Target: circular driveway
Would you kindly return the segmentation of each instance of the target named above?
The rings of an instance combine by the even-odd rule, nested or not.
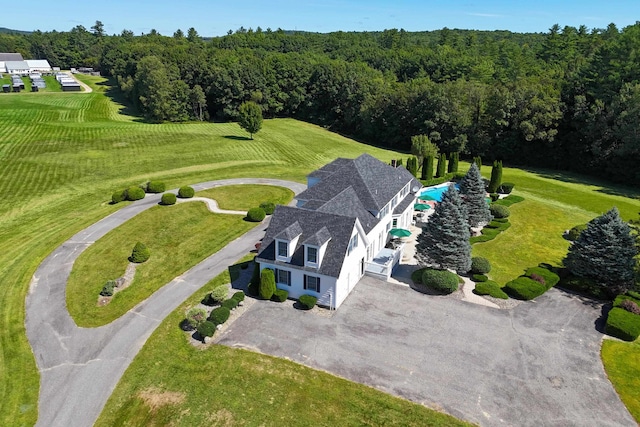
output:
[[[246,348],[289,359],[449,413],[461,419],[485,426],[622,426],[636,425],[609,382],[599,357],[602,335],[595,329],[595,321],[600,317],[601,305],[553,289],[535,301],[524,303],[512,310],[499,310],[444,297],[422,295],[404,286],[386,283],[365,276],[337,311],[330,317],[293,309],[290,305],[258,301],[222,335],[218,342],[229,346]]]

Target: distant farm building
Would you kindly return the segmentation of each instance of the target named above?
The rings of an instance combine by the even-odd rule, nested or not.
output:
[[[0,73],[4,73],[7,72],[6,69],[6,64],[4,64],[8,61],[23,61],[23,58],[21,54],[17,53],[0,53]]]
[[[47,74],[52,73],[52,68],[47,60],[26,60],[27,65],[29,66],[29,70],[30,74],[36,73]]]
[[[74,79],[65,73],[56,73],[56,79],[61,85],[63,91],[81,91],[81,87],[79,83]]]
[[[5,61],[5,65],[6,73],[14,75],[27,75],[31,72],[29,66],[26,61]]]

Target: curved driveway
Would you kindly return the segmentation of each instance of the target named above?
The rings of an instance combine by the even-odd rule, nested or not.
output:
[[[127,206],[76,234],[51,253],[41,264],[34,275],[26,300],[26,330],[40,374],[40,385],[38,426],[89,426],[93,425],[120,378],[130,363],[160,322],[186,299],[210,280],[251,250],[263,235],[267,222],[259,225],[169,283],[114,322],[98,328],[78,328],[67,311],[65,297],[66,284],[76,258],[89,246],[108,232],[143,211],[159,203],[161,195],[156,194]],[[251,179],[247,178],[206,182],[192,186],[197,191],[225,185],[254,184],[274,185],[289,188],[297,194],[306,188],[304,184],[272,179]]]

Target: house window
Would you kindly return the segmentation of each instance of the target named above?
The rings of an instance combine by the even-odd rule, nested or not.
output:
[[[358,234],[355,234],[351,239],[349,243],[348,250],[348,256],[358,245]]]
[[[291,272],[287,270],[276,269],[276,280],[278,284],[285,284],[283,285],[291,286]]]
[[[310,290],[319,293],[320,291],[320,278],[315,276],[304,275],[304,289],[306,290]]]
[[[283,242],[279,241],[277,247],[278,245],[278,256],[283,257],[288,257],[288,246],[287,242]]]
[[[317,263],[317,248],[311,247],[307,247],[307,262],[312,263]]]
[[[397,218],[394,218],[392,222],[392,226],[393,228],[397,228],[397,224],[398,220]]]

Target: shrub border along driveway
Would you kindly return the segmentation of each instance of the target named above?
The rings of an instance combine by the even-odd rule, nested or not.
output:
[[[248,349],[290,359],[446,412],[460,419],[488,426],[516,425],[521,426],[628,426],[636,424],[609,382],[599,356],[602,334],[595,329],[594,322],[600,317],[601,305],[553,289],[533,302],[526,302],[511,310],[498,310],[453,299],[423,295],[408,288],[364,277],[331,318],[291,309],[283,310],[281,305],[258,301],[217,340],[221,344]]]
[[[253,229],[163,287],[149,298],[112,323],[98,328],[78,328],[66,310],[65,294],[66,284],[75,259],[90,245],[109,231],[159,202],[162,194],[156,194],[123,208],[75,235],[52,252],[41,264],[34,275],[26,301],[26,324],[27,336],[32,347],[40,375],[40,384],[38,426],[63,426],[68,427],[93,425],[120,378],[132,360],[161,321],[193,293],[251,250],[263,234],[267,223]],[[291,189],[296,195],[307,187],[303,184],[281,180],[242,178],[206,182],[192,186],[197,191],[224,185],[247,184],[260,184],[280,186]]]

